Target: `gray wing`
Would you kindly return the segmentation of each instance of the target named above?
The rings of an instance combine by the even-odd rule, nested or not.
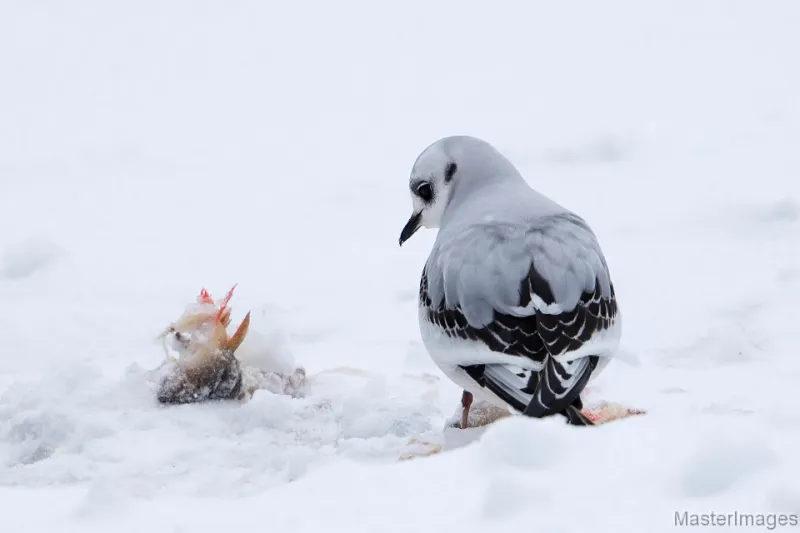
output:
[[[520,365],[488,363],[464,367],[477,382],[491,390],[520,411],[539,416],[560,412],[578,398],[604,349],[596,340],[618,323],[618,312],[614,290],[605,260],[593,232],[581,218],[571,213],[563,213],[541,219],[528,225],[485,222],[438,239],[423,273],[420,286],[420,302],[425,306],[428,320],[439,326],[446,335],[481,342],[494,352],[519,357]]]

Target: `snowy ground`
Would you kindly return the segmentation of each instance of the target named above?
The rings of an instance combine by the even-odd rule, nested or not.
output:
[[[800,298],[800,45],[798,1],[532,2],[317,2],[309,5],[256,2],[0,2],[0,470],[0,511],[4,532],[207,532],[236,528],[292,532],[669,531],[676,512],[800,513],[800,415],[794,395],[800,375],[796,306]],[[556,421],[503,420],[470,445],[429,458],[398,462],[410,439],[441,440],[443,423],[455,410],[460,393],[430,363],[418,339],[415,298],[420,270],[435,234],[423,231],[400,250],[396,241],[410,211],[406,179],[417,153],[440,136],[462,133],[484,137],[508,155],[538,188],[589,219],[606,250],[624,314],[624,347],[640,364],[615,363],[598,382],[598,395],[649,410],[647,415],[585,431]],[[308,369],[314,392],[303,400],[258,393],[249,404],[159,408],[144,374],[163,358],[155,336],[203,286],[218,295],[237,282],[233,322],[253,308],[253,326]],[[361,374],[325,372],[341,367],[360,369]]]

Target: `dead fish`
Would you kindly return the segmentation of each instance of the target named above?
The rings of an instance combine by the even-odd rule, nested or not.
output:
[[[242,367],[234,354],[247,335],[250,323],[249,311],[232,336],[227,331],[231,318],[231,310],[228,306],[236,285],[234,285],[217,305],[206,289],[202,289],[196,303],[189,305],[180,318],[172,324],[160,335],[171,367],[168,373],[160,381],[157,396],[158,401],[163,404],[182,404],[216,400],[242,399],[244,393]],[[169,337],[172,341],[172,347],[180,354],[177,359],[170,356],[166,343]]]

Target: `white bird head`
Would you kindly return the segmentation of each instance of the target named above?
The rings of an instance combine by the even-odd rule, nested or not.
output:
[[[418,156],[411,170],[409,185],[412,203],[412,214],[401,233],[399,242],[401,246],[421,227],[432,229],[439,228],[449,207],[457,196],[463,198],[473,194],[484,186],[490,185],[509,179],[522,179],[513,164],[488,143],[478,138],[466,136],[452,136],[440,139],[429,146]]]

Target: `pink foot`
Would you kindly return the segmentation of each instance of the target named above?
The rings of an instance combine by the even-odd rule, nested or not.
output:
[[[597,425],[632,416],[646,414],[646,411],[634,408],[627,408],[617,404],[608,403],[592,408],[586,408],[581,412],[593,423]]]

